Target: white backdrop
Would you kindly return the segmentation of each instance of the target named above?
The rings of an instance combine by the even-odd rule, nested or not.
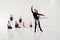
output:
[[[60,11],[60,1],[58,0],[0,0],[0,30],[1,28],[4,29],[2,28],[6,29],[7,27],[6,28],[7,22],[9,19],[10,14],[12,14],[14,18],[14,20],[18,20],[19,17],[22,16],[23,22],[24,20],[28,28],[29,26],[30,21],[32,21],[34,27],[34,21],[31,11],[31,6],[34,5],[32,6],[40,11],[38,12],[44,14],[49,18],[47,19],[42,19],[41,22],[41,26],[44,32],[45,30],[46,34],[45,32],[41,40],[60,40],[59,36],[60,38],[60,30],[59,32],[60,28],[60,24],[59,26],[60,18],[59,20],[60,15],[59,17],[60,13],[59,15]]]
[[[14,18],[14,20],[17,20],[17,22],[20,16],[22,16],[23,21],[25,21],[26,24],[27,24],[28,27],[31,20],[32,21],[33,25],[35,24],[33,22],[34,22],[33,16],[31,11],[31,6],[33,5],[33,7],[39,10],[39,13],[45,14],[46,16],[48,16],[48,11],[49,9],[48,8],[49,6],[48,5],[49,5],[49,1],[46,0],[45,2],[43,0],[41,1],[41,0],[38,0],[38,1],[37,0],[33,0],[31,1],[31,0],[4,0],[2,1],[2,0],[0,0],[0,13],[1,14],[0,17],[1,17],[1,19],[2,20],[0,24],[3,24],[4,23],[4,26],[5,26],[7,23],[6,23],[8,21],[11,14],[13,15]],[[3,26],[3,25],[0,25],[0,26]],[[45,24],[42,22],[43,24]],[[3,22],[4,21],[4,22]],[[46,22],[45,22],[46,23]],[[4,28],[4,27],[3,27]],[[6,27],[5,28],[6,28]]]

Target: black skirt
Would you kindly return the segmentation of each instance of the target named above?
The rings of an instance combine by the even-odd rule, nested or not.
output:
[[[17,24],[15,24],[15,28],[18,28],[20,26]]]
[[[8,29],[12,29],[12,27],[10,26],[8,26]]]

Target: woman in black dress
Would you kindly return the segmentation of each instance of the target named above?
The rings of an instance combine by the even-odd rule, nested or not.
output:
[[[18,23],[17,22],[16,20],[15,22],[15,28],[20,28]]]
[[[9,20],[7,25],[8,27],[8,29],[12,29],[10,22]]]
[[[22,18],[20,15],[19,21],[19,25],[21,28]]]

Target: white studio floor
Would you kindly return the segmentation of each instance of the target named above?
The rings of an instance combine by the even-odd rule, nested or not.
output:
[[[16,28],[14,29],[6,29],[8,30],[5,29],[0,31],[0,40],[40,40],[42,38],[43,32],[42,32],[38,30],[35,34],[33,28]]]
[[[45,30],[44,29],[42,33],[41,31],[37,29],[37,31],[38,32],[34,33],[34,28],[16,28],[14,29],[0,29],[0,40],[53,40],[51,39],[55,40],[53,39],[57,40],[59,37],[55,35],[56,33],[55,34],[56,31],[54,31],[54,32],[50,30],[51,31],[47,30],[49,31]],[[59,31],[57,31],[57,32],[58,32]],[[57,35],[58,35],[58,34],[57,33]],[[55,39],[55,37],[56,37],[56,38]]]

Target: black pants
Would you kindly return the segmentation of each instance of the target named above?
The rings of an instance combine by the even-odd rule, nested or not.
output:
[[[41,32],[42,30],[40,25],[40,21],[39,20],[35,20],[35,33],[36,31],[37,23],[38,21],[38,25]]]

